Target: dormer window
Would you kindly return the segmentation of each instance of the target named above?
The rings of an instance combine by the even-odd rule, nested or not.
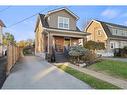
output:
[[[58,17],[58,28],[65,29],[69,29],[69,18],[63,17]]]

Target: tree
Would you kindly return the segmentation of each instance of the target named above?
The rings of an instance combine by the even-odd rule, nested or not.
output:
[[[33,46],[34,44],[34,40],[32,39],[27,39],[26,41],[29,46]]]
[[[22,48],[26,47],[28,45],[27,41],[23,40],[22,40],[18,42],[17,45]]]
[[[22,40],[18,42],[17,43],[17,47],[18,45],[21,49],[22,48],[23,55],[24,54],[33,54],[34,52],[34,40],[32,39],[28,39],[26,40]]]
[[[90,50],[95,50],[96,48],[96,42],[92,41],[87,41],[84,45],[84,47]]]
[[[96,45],[97,43],[96,48],[98,50],[104,50],[105,48],[105,44],[102,42],[97,42]]]
[[[102,42],[89,41],[87,41],[84,45],[84,47],[90,50],[101,50],[105,49],[105,44]]]
[[[15,35],[10,34],[12,33],[6,32],[3,37],[3,44],[6,45],[7,45],[9,41],[12,42],[16,43],[14,42],[16,42],[14,36]]]
[[[22,40],[17,43],[18,46],[24,48],[27,46],[33,46],[34,44],[34,40],[32,39],[28,39],[26,40]]]

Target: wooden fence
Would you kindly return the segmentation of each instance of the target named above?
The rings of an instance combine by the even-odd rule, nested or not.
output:
[[[14,65],[15,65],[18,60],[20,56],[21,50],[18,46],[15,46],[17,45],[13,43],[9,43],[7,49],[7,63],[6,68],[7,76],[10,72],[10,71]]]

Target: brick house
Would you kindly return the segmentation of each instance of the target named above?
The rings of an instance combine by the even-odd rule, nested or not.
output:
[[[79,17],[67,8],[62,8],[58,9],[50,11],[46,14],[39,14],[37,20],[35,30],[35,54],[45,54],[46,51],[48,54],[52,54],[54,48],[55,52],[65,53],[64,52],[65,48],[68,49],[68,47],[72,46],[73,45],[83,45],[84,39],[87,37],[85,36],[90,34],[85,32],[84,32],[79,29],[76,24],[76,23],[79,18]]]
[[[113,56],[114,54],[114,49],[117,48],[124,48],[122,47],[127,46],[127,26],[120,25],[112,23],[110,23],[102,21],[97,20],[94,20],[90,21],[90,22],[85,29],[85,32],[90,33],[92,34],[88,36],[87,37],[87,41],[90,40],[98,42],[104,42],[105,44],[106,49],[101,51],[96,52],[102,54],[102,56]]]

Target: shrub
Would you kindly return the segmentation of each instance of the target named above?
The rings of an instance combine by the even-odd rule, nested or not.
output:
[[[72,46],[69,50],[70,59],[71,63],[79,65],[79,63],[84,63],[84,62],[88,64],[91,64],[95,62],[97,58],[95,53],[81,46]]]
[[[114,51],[114,56],[117,57],[121,57],[122,49],[120,48],[115,48]]]
[[[84,45],[84,47],[90,50],[101,50],[105,49],[105,44],[102,42],[89,41],[87,41]]]
[[[83,47],[78,45],[76,46],[74,46],[70,47],[69,52],[70,57],[71,56],[75,56],[76,57],[84,55],[84,54],[86,51],[87,50]]]
[[[125,48],[118,48],[114,49],[114,56],[117,57],[127,57],[127,46],[123,47]]]
[[[81,58],[84,62],[92,64],[93,63],[97,60],[97,57],[95,53],[91,51],[87,50],[87,51]]]
[[[83,56],[87,50],[83,47],[78,45],[76,46],[74,46],[70,47],[69,51],[70,61],[73,63],[79,63],[81,56]]]
[[[121,56],[122,57],[127,57],[127,46],[126,46],[122,49]]]

